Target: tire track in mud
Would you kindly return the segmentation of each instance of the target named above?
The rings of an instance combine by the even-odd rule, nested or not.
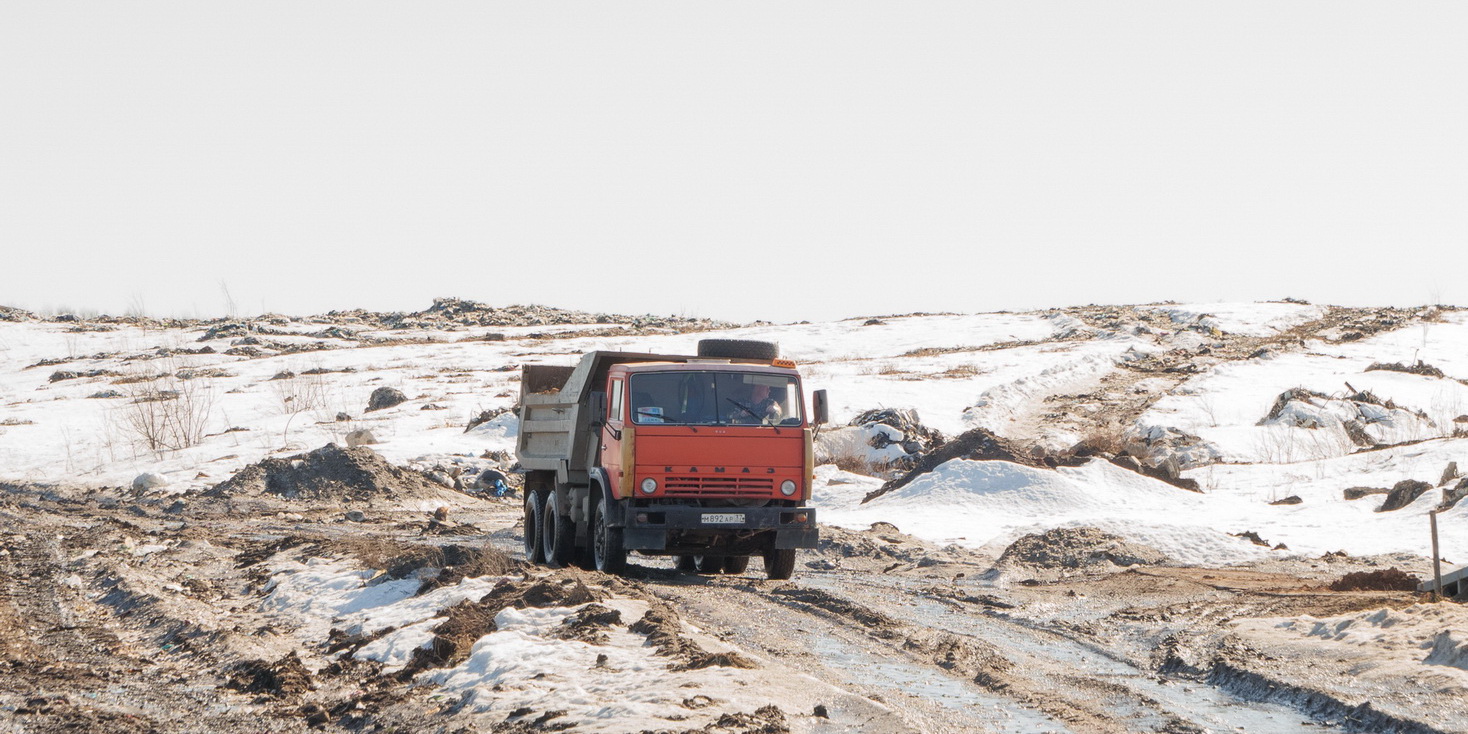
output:
[[[1258,652],[1242,656],[1233,646],[1204,652],[1204,660],[1189,664],[1175,648],[1176,636],[1171,634],[1147,661],[1135,660],[1113,641],[1110,646],[1094,632],[1023,617],[1009,607],[991,605],[987,597],[973,597],[975,609],[961,624],[969,624],[1013,664],[1009,669],[1069,701],[1095,700],[1116,720],[1126,721],[1126,731],[1190,732],[1242,726],[1241,730],[1281,732],[1380,732],[1387,734],[1446,734],[1448,730],[1372,708],[1371,702],[1350,702],[1330,693],[1252,669],[1250,656],[1269,657]],[[1219,625],[1231,618],[1287,615],[1301,611],[1288,602],[1311,598],[1308,594],[1261,591],[1211,585],[1215,589],[1239,592],[1239,597],[1198,604],[1194,615]],[[923,598],[949,612],[955,611],[954,595],[935,590],[911,590],[880,576],[842,580],[847,587],[877,589],[879,598]],[[1377,606],[1365,598],[1325,598],[1329,608],[1357,609]],[[933,626],[961,636],[954,623]],[[925,613],[908,612],[907,618],[921,620]],[[1081,731],[1093,731],[1090,724],[1081,724]],[[1033,705],[1047,710],[1043,701]]]
[[[0,719],[13,713],[14,728],[0,727],[0,731],[49,732],[103,731],[108,732],[306,732],[302,719],[272,704],[262,705],[218,689],[215,669],[198,652],[127,641],[141,632],[159,631],[158,624],[171,628],[188,623],[153,613],[132,614],[127,608],[87,600],[87,582],[78,580],[94,571],[89,561],[79,568],[67,559],[66,539],[78,532],[76,527],[35,517],[23,519],[0,512],[0,523],[26,529],[0,538],[0,623],[14,618],[20,624],[0,627]]]
[[[839,578],[821,577],[817,587],[798,583],[777,587],[744,581],[711,580],[701,586],[649,586],[656,594],[693,601],[700,589],[739,595],[738,603],[745,617],[759,616],[762,605],[795,611],[859,633],[866,642],[845,643],[875,653],[871,661],[898,656],[962,684],[991,702],[987,710],[976,710],[955,727],[923,725],[923,731],[969,730],[1110,732],[1196,732],[1243,726],[1249,730],[1281,732],[1362,731],[1352,723],[1366,720],[1356,712],[1325,707],[1298,697],[1254,695],[1216,675],[1190,675],[1162,670],[1161,659],[1138,662],[1086,633],[1017,616],[987,596],[965,596],[909,589],[902,582],[856,574]],[[1399,721],[1386,731],[1434,732]],[[851,653],[829,643],[824,650],[833,656]],[[995,721],[995,711],[1017,718],[1007,724]],[[1371,721],[1383,725],[1387,718],[1372,711]],[[794,627],[816,627],[797,620]],[[820,586],[836,586],[841,594]]]
[[[798,648],[816,650],[819,657],[831,657],[836,667],[826,667],[819,658],[812,661],[828,670],[823,679],[839,680],[846,663],[860,660],[870,674],[883,665],[906,660],[906,666],[896,674],[920,676],[916,686],[927,691],[936,687],[921,674],[962,684],[970,705],[939,712],[923,711],[919,731],[1016,731],[1129,732],[1135,730],[1083,697],[1070,696],[1050,690],[1046,682],[1029,678],[998,647],[975,637],[902,621],[906,610],[883,611],[825,590],[796,584],[774,587],[742,581],[710,579],[699,585],[649,585],[649,592],[682,602],[704,621],[709,621],[705,589],[740,595],[736,607],[744,618],[785,617],[787,623],[821,643],[811,645],[809,640],[781,640]],[[859,634],[857,641],[811,631],[816,620]],[[774,607],[768,615],[753,611],[762,607]],[[799,611],[801,618],[790,618],[789,610]],[[717,624],[728,625],[732,620],[714,619]],[[780,648],[766,649],[779,656]]]
[[[141,686],[119,685],[117,680],[146,675],[144,663],[119,656],[120,641],[106,629],[92,625],[80,618],[63,591],[60,539],[48,529],[8,537],[3,562],[4,603],[21,623],[7,634],[19,638],[11,647],[23,650],[25,656],[4,661],[8,671],[0,677],[0,698],[20,716],[26,717],[26,731],[79,730],[131,732],[160,731],[161,723],[148,715],[135,703],[145,699],[146,681]]]

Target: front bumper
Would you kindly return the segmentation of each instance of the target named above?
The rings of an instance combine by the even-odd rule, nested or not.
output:
[[[813,548],[817,546],[816,510],[807,507],[711,508],[659,505],[651,507],[624,507],[624,547],[631,550],[678,552],[683,551],[718,550],[741,554],[757,553],[769,548]],[[805,522],[797,522],[797,515],[805,515]]]

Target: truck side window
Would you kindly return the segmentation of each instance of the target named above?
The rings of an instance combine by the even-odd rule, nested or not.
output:
[[[610,404],[608,414],[611,420],[619,421],[623,420],[623,388],[624,380],[617,379],[612,381],[612,388],[610,392]]]

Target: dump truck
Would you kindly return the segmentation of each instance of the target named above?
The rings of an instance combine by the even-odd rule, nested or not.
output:
[[[752,340],[703,339],[693,355],[596,351],[583,355],[576,366],[526,365],[522,367],[517,458],[524,475],[524,552],[529,561],[558,567],[576,563],[608,573],[621,573],[631,552],[653,556],[676,556],[679,569],[702,573],[744,573],[752,556],[761,556],[768,579],[788,579],[793,573],[796,548],[814,548],[818,538],[815,510],[809,506],[814,466],[812,431],[827,420],[826,391],[814,391],[809,413],[796,364],[779,358],[778,344]]]

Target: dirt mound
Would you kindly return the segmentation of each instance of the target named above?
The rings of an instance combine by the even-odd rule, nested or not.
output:
[[[229,675],[228,687],[245,693],[263,693],[280,697],[303,693],[311,689],[311,676],[294,650],[293,651],[273,663],[262,660],[251,660],[238,665]]]
[[[1336,591],[1416,591],[1421,581],[1418,577],[1393,567],[1385,570],[1355,572],[1347,574],[1329,585],[1330,589]]]
[[[1166,562],[1166,557],[1159,551],[1149,546],[1129,542],[1118,536],[1090,527],[1056,528],[1042,533],[1023,536],[1008,546],[997,563],[1001,567],[1020,567],[1036,569],[1082,569],[1107,564],[1118,566],[1154,565]]]
[[[912,469],[902,476],[887,482],[880,488],[870,493],[863,499],[865,503],[904,486],[919,477],[954,459],[987,460],[998,460],[1038,467],[1072,466],[1084,463],[1087,459],[1076,457],[1037,457],[1009,440],[1002,438],[983,428],[976,428],[968,431],[940,447],[921,456]]]
[[[343,448],[335,444],[329,444],[315,451],[282,459],[270,458],[244,468],[233,477],[205,492],[206,497],[224,498],[242,496],[276,495],[286,499],[333,500],[399,499],[442,495],[444,490],[415,472],[393,465],[368,447]]]

